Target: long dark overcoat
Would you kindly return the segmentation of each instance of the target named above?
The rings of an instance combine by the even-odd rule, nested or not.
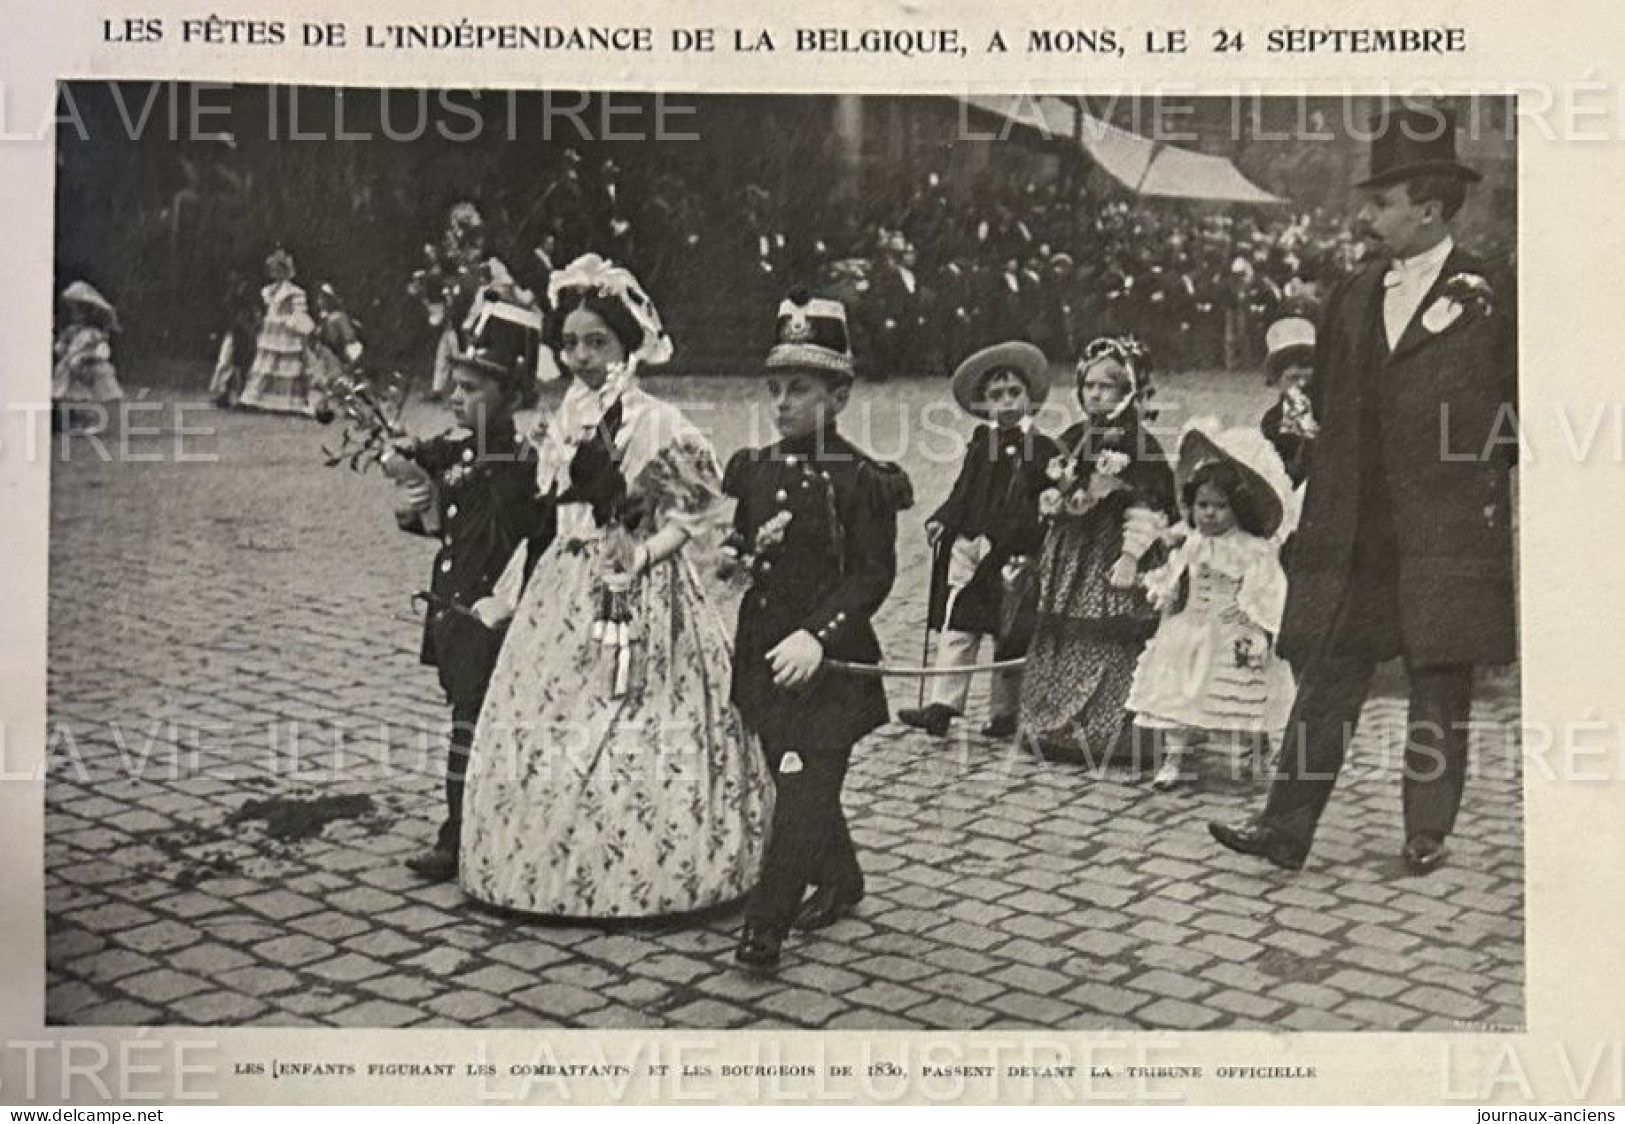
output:
[[[1510,469],[1516,458],[1516,381],[1513,284],[1491,278],[1480,262],[1456,248],[1391,352],[1383,329],[1384,263],[1371,264],[1346,280],[1330,297],[1320,326],[1312,398],[1321,429],[1289,568],[1289,591],[1278,649],[1299,665],[1321,652],[1384,659],[1402,655],[1415,665],[1506,663],[1516,657],[1516,633]],[[1465,278],[1485,278],[1493,286],[1489,301],[1461,301],[1453,314],[1443,290]]]

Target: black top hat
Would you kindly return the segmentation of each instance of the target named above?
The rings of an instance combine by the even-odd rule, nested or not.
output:
[[[1374,119],[1371,126],[1370,175],[1355,186],[1366,188],[1384,187],[1425,175],[1452,175],[1469,183],[1481,180],[1480,173],[1458,161],[1456,153],[1456,124],[1454,114],[1441,107],[1422,108],[1399,106],[1391,108]]]

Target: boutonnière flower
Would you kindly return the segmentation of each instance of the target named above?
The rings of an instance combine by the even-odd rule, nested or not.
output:
[[[1450,276],[1441,288],[1439,295],[1424,313],[1422,320],[1423,327],[1432,334],[1438,334],[1449,328],[1466,313],[1471,312],[1479,319],[1492,315],[1494,294],[1491,285],[1480,274],[1463,272]]]

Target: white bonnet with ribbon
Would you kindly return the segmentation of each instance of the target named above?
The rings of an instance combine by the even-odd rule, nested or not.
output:
[[[656,307],[634,275],[627,269],[617,266],[593,252],[581,256],[550,276],[547,293],[549,304],[557,309],[561,294],[570,291],[586,290],[621,301],[643,331],[643,339],[640,345],[628,354],[629,365],[639,366],[663,364],[671,358],[673,351],[671,340],[666,334]]]

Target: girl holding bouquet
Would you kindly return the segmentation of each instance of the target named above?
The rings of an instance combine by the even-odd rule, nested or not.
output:
[[[759,873],[772,787],[762,755],[730,703],[729,634],[701,586],[692,554],[725,529],[718,464],[707,439],[677,410],[637,386],[637,368],[666,361],[672,350],[654,306],[630,272],[587,254],[550,278],[548,328],[572,383],[538,439],[540,490],[558,497],[558,533],[520,592],[527,559],[517,553],[495,595],[474,608],[490,624],[512,617],[478,723],[465,794],[460,876],[465,891],[482,902],[527,913],[584,918],[642,917],[685,912],[741,898]]]
[[[1037,617],[1025,667],[1020,709],[1022,737],[1035,743],[1048,757],[1099,762],[1111,754],[1127,728],[1125,705],[1139,652],[1156,628],[1157,614],[1138,587],[1138,573],[1174,507],[1174,476],[1161,447],[1145,427],[1145,404],[1150,395],[1148,354],[1133,338],[1108,336],[1088,345],[1077,367],[1077,395],[1086,417],[1059,438],[1062,453],[1048,464],[1051,486],[1040,495],[1040,512],[1048,525],[1040,557]]]

